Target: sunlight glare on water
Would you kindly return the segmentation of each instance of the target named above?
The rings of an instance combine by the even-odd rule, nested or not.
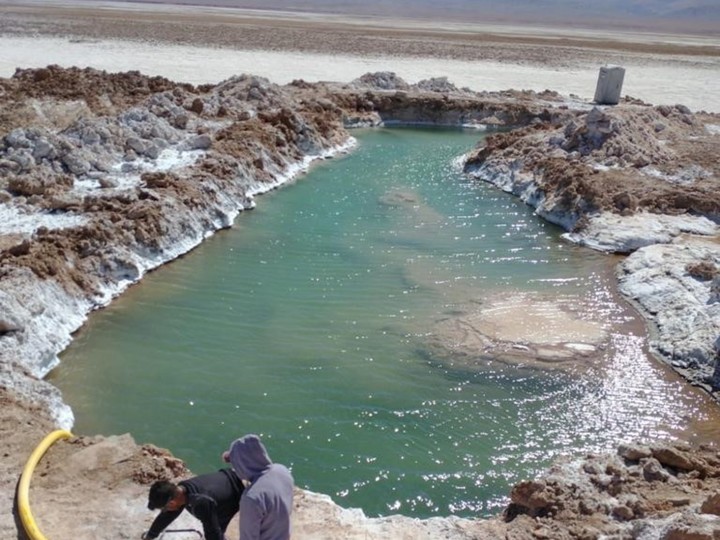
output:
[[[617,304],[611,290],[609,257],[562,242],[559,229],[536,218],[529,207],[492,187],[470,181],[462,175],[456,158],[474,146],[481,134],[449,130],[381,129],[356,133],[360,144],[351,155],[317,164],[306,178],[258,200],[257,209],[241,214],[232,230],[221,232],[181,259],[152,273],[111,306],[93,315],[50,377],[76,412],[76,433],[131,433],[138,440],[169,448],[198,474],[221,467],[218,457],[232,439],[249,432],[261,433],[274,460],[291,467],[298,486],[328,494],[345,507],[360,507],[369,515],[487,515],[500,511],[514,482],[534,477],[556,457],[612,449],[623,439],[669,439],[688,432],[688,418],[704,419],[703,401],[647,357],[635,314]],[[540,350],[571,351],[571,369],[533,369],[516,358],[530,335],[538,336]],[[483,353],[488,343],[478,329],[509,336],[509,355]],[[562,333],[571,332],[574,349],[562,347]]]

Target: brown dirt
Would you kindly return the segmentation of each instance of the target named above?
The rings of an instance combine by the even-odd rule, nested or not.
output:
[[[536,125],[506,133],[491,135],[469,160],[470,165],[484,163],[486,159],[507,161],[521,160],[524,171],[540,179],[540,189],[558,199],[567,210],[581,213],[594,211],[633,212],[640,210],[668,214],[685,213],[720,217],[720,135],[708,132],[705,125],[719,122],[718,115],[688,115],[682,107],[634,107],[629,104],[627,109],[618,108],[590,114],[583,114],[568,125],[558,126],[551,122]],[[668,177],[694,176],[688,172],[699,166],[702,170],[684,184],[680,181],[661,181],[639,171],[649,165]],[[552,143],[553,136],[564,138],[562,144]],[[561,156],[551,151],[556,148],[563,149]],[[606,166],[602,168],[592,167],[598,164]]]
[[[15,524],[13,520],[13,514],[15,491],[22,470],[28,457],[45,434],[54,429],[53,423],[46,411],[42,409],[17,400],[13,394],[3,391],[0,395],[0,407],[2,411],[0,415],[0,437],[2,437],[2,459],[0,463],[0,495],[3,512],[3,516],[0,520],[0,535],[4,538],[11,538],[16,535]]]
[[[65,539],[100,538],[138,538],[148,525],[151,513],[144,511],[147,486],[158,478],[181,477],[188,474],[182,462],[171,456],[169,452],[150,445],[139,446],[127,435],[116,437],[83,437],[60,441],[53,445],[39,462],[31,481],[29,494],[32,514],[39,529],[50,538]],[[13,537],[24,538],[20,527],[16,530],[13,522],[15,490],[25,463],[34,449],[46,435],[55,429],[46,411],[17,398],[14,392],[2,389],[0,393],[0,433],[3,457],[0,467],[0,489],[3,512],[0,521],[0,537],[8,539]]]

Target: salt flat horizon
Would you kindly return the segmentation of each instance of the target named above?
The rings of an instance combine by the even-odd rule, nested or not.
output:
[[[320,14],[328,17],[345,18],[349,17],[370,20],[414,21],[437,24],[441,20],[451,23],[496,24],[531,26],[555,26],[564,30],[575,27],[593,30],[614,28],[622,31],[673,32],[717,36],[720,11],[712,5],[713,0],[685,0],[684,5],[658,0],[609,0],[597,5],[587,3],[582,0],[547,0],[540,5],[535,0],[518,0],[511,5],[493,0],[446,0],[440,4],[432,0],[397,0],[390,2],[383,0],[365,0],[361,2],[352,0],[102,0],[62,0],[63,5],[133,5],[135,9],[191,9],[264,12],[277,14],[284,13],[294,17],[316,17]],[[13,2],[36,3],[43,0],[0,0]]]
[[[60,0],[53,3],[53,7],[96,9],[106,11],[124,11],[142,13],[196,14],[200,16],[243,17],[273,20],[291,20],[313,22],[321,21],[347,25],[373,26],[455,32],[485,32],[499,35],[518,36],[523,35],[579,37],[590,40],[594,34],[599,39],[618,39],[641,42],[661,41],[702,46],[716,43],[718,31],[710,32],[698,27],[663,28],[655,27],[636,27],[609,23],[605,26],[582,24],[568,24],[561,20],[534,19],[534,20],[485,18],[461,19],[448,17],[428,19],[409,13],[390,15],[375,14],[371,15],[360,12],[316,11],[279,7],[278,2],[260,7],[237,7],[221,1],[212,1],[205,5],[196,0],[186,2],[175,0]],[[0,5],[48,7],[45,0],[0,0]]]

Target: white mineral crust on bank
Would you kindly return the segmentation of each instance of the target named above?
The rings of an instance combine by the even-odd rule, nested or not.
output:
[[[714,365],[706,360],[714,357],[716,350],[720,350],[720,275],[709,281],[698,280],[688,272],[688,267],[704,260],[720,268],[720,243],[696,238],[680,243],[650,245],[634,252],[619,266],[618,275],[621,292],[636,303],[646,312],[653,315],[650,345],[655,352],[670,360],[673,366],[682,370],[695,369],[690,378],[692,382],[703,383],[712,375]]]

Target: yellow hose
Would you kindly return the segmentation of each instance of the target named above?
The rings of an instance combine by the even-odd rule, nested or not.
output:
[[[20,518],[28,537],[32,540],[46,540],[46,538],[40,531],[36,524],[31,512],[29,502],[29,493],[30,481],[35,468],[38,463],[50,446],[58,440],[72,437],[71,432],[64,430],[56,430],[47,435],[31,454],[23,470],[18,487],[17,501]]]

